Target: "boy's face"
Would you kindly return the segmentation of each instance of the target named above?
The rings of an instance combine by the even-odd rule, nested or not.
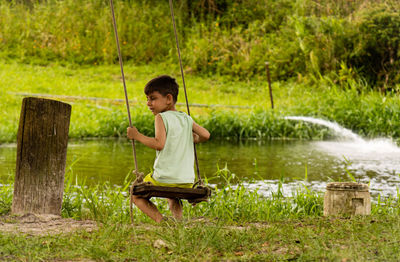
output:
[[[159,113],[164,112],[170,109],[173,104],[173,99],[171,94],[164,96],[160,93],[157,91],[155,91],[146,96],[147,98],[147,105],[154,115],[156,115]]]

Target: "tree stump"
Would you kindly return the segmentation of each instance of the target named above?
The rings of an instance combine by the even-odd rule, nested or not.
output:
[[[29,97],[23,99],[17,138],[17,148],[16,171],[12,209],[12,214],[24,214],[28,213],[61,215],[61,211],[64,186],[64,179],[71,108],[69,104],[47,99]]]
[[[370,194],[368,189],[368,185],[359,183],[347,182],[335,182],[327,184],[327,190],[324,196],[324,216],[335,215],[347,216],[360,215],[369,215],[371,212],[371,203]]]

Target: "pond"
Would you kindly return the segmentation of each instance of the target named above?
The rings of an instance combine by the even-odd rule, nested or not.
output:
[[[388,140],[377,140],[367,141],[313,141],[279,140],[258,141],[254,140],[213,140],[197,146],[201,175],[211,179],[210,183],[223,183],[221,179],[212,180],[217,170],[227,167],[233,174],[249,188],[258,188],[260,193],[267,195],[276,192],[279,180],[284,179],[283,190],[285,194],[290,194],[295,190],[304,186],[320,192],[325,191],[326,183],[333,181],[350,181],[349,171],[357,181],[370,184],[370,190],[372,194],[395,195],[400,181],[400,149]],[[113,184],[120,185],[124,183],[124,179],[134,168],[131,143],[125,139],[96,139],[94,140],[70,140],[68,145],[67,162],[67,172],[72,172],[80,181],[85,180],[90,185],[107,181]],[[6,179],[15,173],[16,145],[12,144],[0,145],[0,184],[5,183]],[[154,151],[138,143],[136,147],[139,170],[146,173],[150,172],[155,156]]]

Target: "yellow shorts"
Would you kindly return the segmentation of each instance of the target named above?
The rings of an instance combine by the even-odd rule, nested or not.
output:
[[[159,182],[154,179],[153,180],[152,174],[148,174],[143,180],[145,182],[149,182],[153,184],[154,185],[158,186],[173,187],[188,188],[192,188],[193,184],[192,183],[178,184],[163,183]]]

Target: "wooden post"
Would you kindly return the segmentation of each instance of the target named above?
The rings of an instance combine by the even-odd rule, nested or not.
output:
[[[273,98],[271,82],[270,76],[269,63],[270,62],[265,62],[266,68],[267,79],[268,81],[269,91],[271,106],[272,109],[274,109],[274,105]]]
[[[17,139],[17,150],[16,171],[12,209],[12,214],[23,214],[28,213],[61,215],[67,148],[71,106],[68,104],[53,100],[39,98],[29,97],[23,99],[18,132]]]

